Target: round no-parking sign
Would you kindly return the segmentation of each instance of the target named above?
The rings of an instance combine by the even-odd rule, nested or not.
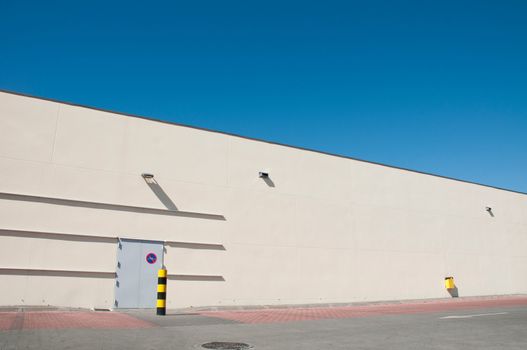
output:
[[[154,253],[151,252],[146,255],[146,259],[147,263],[152,264],[156,263],[157,259],[157,257],[155,253]]]

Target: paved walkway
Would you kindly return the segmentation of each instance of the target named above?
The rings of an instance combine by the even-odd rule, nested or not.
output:
[[[111,312],[68,311],[31,311],[29,312],[20,311],[16,312],[0,312],[0,330],[4,331],[11,330],[44,329],[130,329],[151,328],[156,326],[151,323],[123,313]]]
[[[399,303],[393,303],[330,307],[276,308],[249,310],[207,311],[190,314],[176,314],[169,312],[166,317],[156,317],[154,311],[141,310],[137,312],[131,311],[123,312],[61,311],[26,311],[22,309],[18,311],[0,312],[0,331],[38,329],[141,329],[186,324],[209,324],[214,323],[214,319],[229,321],[233,323],[255,324],[274,323],[283,323],[313,320],[357,318],[388,315],[397,315],[451,311],[514,306],[527,306],[527,296],[513,296],[509,297],[477,298],[450,299]]]
[[[373,304],[357,306],[333,307],[290,308],[272,309],[200,312],[200,315],[251,324],[268,323],[281,323],[310,320],[351,318],[376,316],[383,315],[392,315],[437,312],[455,310],[464,310],[486,308],[527,305],[527,296],[515,296],[511,297],[478,298],[462,299],[451,299],[398,303]]]

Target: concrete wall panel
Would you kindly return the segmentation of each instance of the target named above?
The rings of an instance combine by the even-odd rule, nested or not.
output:
[[[170,274],[183,275],[190,275],[221,276],[224,272],[223,260],[228,252],[222,249],[203,248],[196,244],[188,244],[167,244],[164,259],[164,263]]]
[[[54,144],[58,112],[61,105],[35,99],[28,99],[23,97],[2,93],[0,93],[0,106],[1,110],[0,119],[0,156],[4,157],[44,162],[51,161]]]
[[[2,291],[2,305],[49,305],[53,306],[91,308],[95,307],[106,308],[111,308],[113,305],[113,297],[115,281],[111,278],[96,278],[52,276],[26,275],[0,275],[0,284],[10,287]]]
[[[109,171],[122,171],[124,160],[125,132],[125,120],[108,113],[72,106],[61,106],[57,128],[53,159],[56,164]]]
[[[0,235],[3,243],[2,248],[0,248],[0,266],[7,268],[40,269],[84,271],[111,272],[115,272],[116,263],[115,258],[117,248],[116,243],[102,242],[91,242],[87,239],[75,236],[71,236],[66,238],[51,238],[38,234],[23,237],[9,236]]]
[[[226,185],[227,159],[227,139],[223,136],[202,131],[138,119],[126,119],[126,150],[124,157],[124,171],[128,173],[137,174],[144,172],[150,172],[168,178],[180,181],[217,185]],[[118,117],[120,121],[126,118]]]

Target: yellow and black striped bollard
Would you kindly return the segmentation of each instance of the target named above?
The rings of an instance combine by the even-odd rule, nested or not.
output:
[[[166,315],[166,296],[167,274],[167,270],[165,269],[160,269],[158,272],[158,276],[157,299],[157,315]]]

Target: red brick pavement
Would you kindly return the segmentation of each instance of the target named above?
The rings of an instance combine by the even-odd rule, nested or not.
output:
[[[200,312],[202,316],[231,320],[243,323],[253,324],[270,323],[282,323],[308,320],[331,319],[353,318],[388,315],[427,313],[461,310],[514,306],[527,306],[527,296],[481,298],[467,299],[450,299],[416,302],[376,304],[353,306],[330,307],[289,308],[228,311],[216,311]],[[61,311],[35,311],[27,312],[21,311],[19,312],[0,312],[0,331],[31,329],[132,329],[157,327],[155,324],[138,319],[130,315],[116,312]]]
[[[17,314],[16,312],[2,312],[4,313],[0,313],[0,330],[10,330],[15,321]]]
[[[468,310],[472,309],[485,308],[527,305],[527,297],[499,297],[501,298],[483,299],[452,299],[429,301],[401,303],[361,305],[362,306],[296,308],[278,309],[241,310],[237,311],[220,311],[200,312],[202,316],[213,317],[251,324],[268,323],[280,323],[309,320],[351,318],[368,317],[382,315],[412,314],[421,313],[450,311],[451,310]]]
[[[47,312],[41,311],[35,312],[0,312],[0,330],[42,329],[128,329],[149,328],[156,327],[151,323],[135,318],[129,315],[115,312],[97,312],[75,311],[51,311]]]

